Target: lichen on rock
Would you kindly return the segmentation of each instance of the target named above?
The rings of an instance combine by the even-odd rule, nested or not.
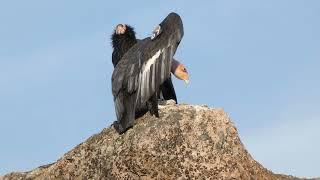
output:
[[[54,163],[40,167],[28,172],[6,174],[2,179],[167,179],[269,179],[296,179],[292,176],[280,175],[275,174],[265,168],[253,159],[247,151],[240,140],[235,126],[226,113],[221,109],[213,109],[206,106],[189,105],[185,104],[181,105],[168,105],[160,107],[160,119],[147,114],[136,120],[134,127],[122,135],[118,135],[113,127],[105,128],[101,133],[94,135],[67,153]]]

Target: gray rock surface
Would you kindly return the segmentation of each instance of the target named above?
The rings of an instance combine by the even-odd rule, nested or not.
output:
[[[295,177],[275,174],[265,168],[253,159],[247,151],[240,140],[235,126],[226,113],[221,109],[213,109],[206,106],[186,105],[168,105],[160,107],[160,118],[153,117],[148,114],[138,119],[135,126],[122,135],[118,135],[113,127],[105,128],[101,133],[94,135],[84,142],[80,144],[66,154],[54,163],[39,167],[29,172],[16,172],[5,175],[2,179],[105,179],[218,179],[243,179],[247,180],[252,179],[296,179]]]

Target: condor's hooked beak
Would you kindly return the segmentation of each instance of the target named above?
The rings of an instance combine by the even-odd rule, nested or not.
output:
[[[172,67],[171,71],[174,75],[177,78],[184,81],[186,84],[187,86],[189,83],[189,75],[187,70],[184,65],[177,61],[178,60],[173,59],[172,62]]]

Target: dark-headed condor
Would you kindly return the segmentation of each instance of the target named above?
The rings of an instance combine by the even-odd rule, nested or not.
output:
[[[114,61],[116,64],[112,77],[112,92],[114,97],[114,101],[117,119],[114,123],[115,128],[119,134],[124,133],[128,128],[132,127],[135,117],[135,112],[147,107],[151,114],[159,118],[158,109],[158,95],[160,87],[170,76],[172,60],[178,46],[184,34],[182,21],[179,15],[175,13],[170,13],[159,25],[151,38],[149,37],[135,43],[120,59]],[[187,81],[189,79],[183,79]]]

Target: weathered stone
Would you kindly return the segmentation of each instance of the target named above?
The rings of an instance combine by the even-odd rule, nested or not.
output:
[[[244,147],[238,136],[237,130],[233,123],[222,109],[212,109],[205,106],[181,105],[169,105],[160,107],[160,118],[153,117],[148,114],[137,120],[135,126],[122,135],[118,135],[115,130],[111,127],[104,129],[101,133],[94,135],[67,153],[53,164],[45,165],[28,172],[18,172],[7,174],[3,179],[104,179],[217,179],[266,179],[270,180],[275,179],[297,179],[293,176],[279,175],[275,174],[263,167],[251,157]]]

